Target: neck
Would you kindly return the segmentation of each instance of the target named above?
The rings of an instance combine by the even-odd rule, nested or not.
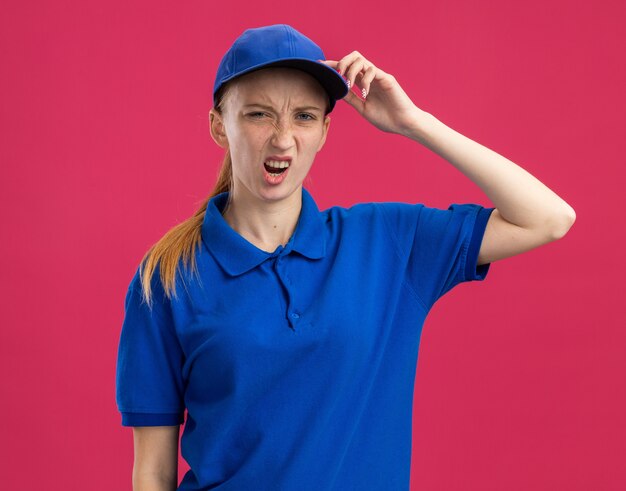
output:
[[[302,205],[302,198],[301,187],[291,195],[283,200],[274,202],[262,201],[240,194],[231,192],[230,201],[223,215],[227,223],[240,235],[260,249],[271,253],[280,245],[286,245],[296,228]]]

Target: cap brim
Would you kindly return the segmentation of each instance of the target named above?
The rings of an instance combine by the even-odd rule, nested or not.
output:
[[[233,79],[248,73],[265,68],[274,67],[286,67],[298,69],[306,72],[315,78],[326,91],[330,97],[331,111],[335,104],[335,101],[341,99],[347,95],[350,90],[346,82],[340,74],[334,69],[323,63],[309,59],[297,58],[283,58],[269,63],[265,63],[250,67],[245,70],[235,74],[228,78],[222,81],[220,87],[229,81]]]

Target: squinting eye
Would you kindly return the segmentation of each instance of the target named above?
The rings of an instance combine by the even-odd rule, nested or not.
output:
[[[311,120],[315,118],[311,115],[312,114],[305,113],[300,113],[299,116],[302,117],[303,120]]]
[[[249,113],[249,116],[256,118],[261,117],[265,115],[265,113],[261,112],[252,112],[254,113]]]

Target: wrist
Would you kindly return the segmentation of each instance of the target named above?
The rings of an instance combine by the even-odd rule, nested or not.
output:
[[[428,137],[432,132],[437,120],[433,115],[416,107],[414,116],[411,119],[411,124],[401,133],[405,136],[422,144],[424,144],[428,139]]]

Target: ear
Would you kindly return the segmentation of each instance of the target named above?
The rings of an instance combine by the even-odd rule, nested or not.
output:
[[[218,146],[227,150],[228,146],[228,140],[225,131],[223,119],[221,114],[214,108],[212,108],[209,113],[210,125],[210,132],[212,137]]]
[[[327,136],[330,124],[331,121],[330,116],[326,115],[324,119],[323,126],[323,135],[317,150],[318,153],[321,150],[325,143]]]

